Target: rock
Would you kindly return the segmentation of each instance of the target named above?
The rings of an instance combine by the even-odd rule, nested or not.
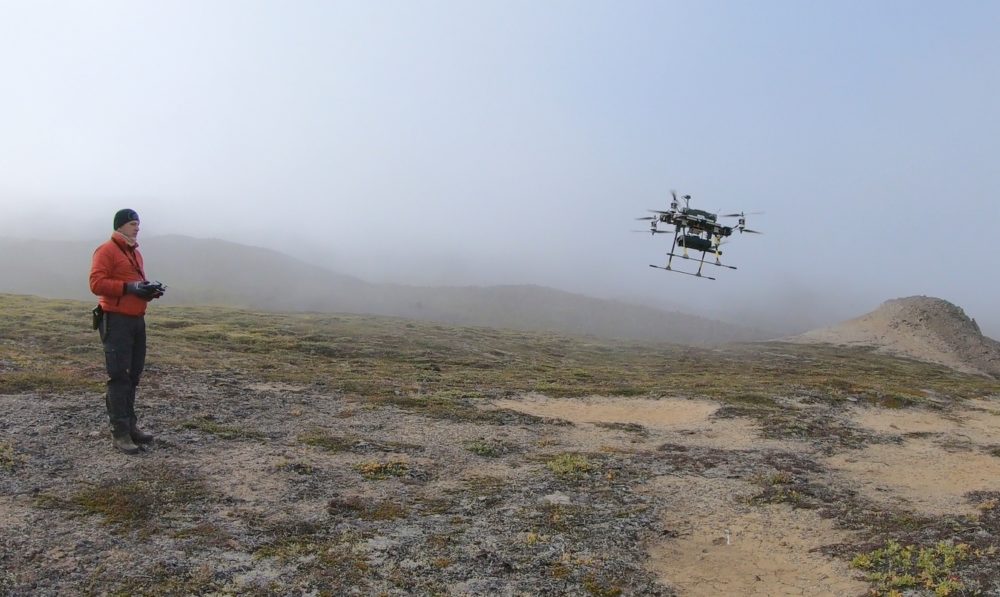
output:
[[[556,493],[546,495],[539,499],[540,503],[548,505],[570,505],[572,502],[568,495],[556,492]]]

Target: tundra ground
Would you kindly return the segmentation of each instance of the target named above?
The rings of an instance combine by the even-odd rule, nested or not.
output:
[[[213,308],[154,309],[149,316],[150,354],[139,400],[142,425],[158,436],[150,450],[132,457],[113,452],[103,411],[101,347],[87,325],[88,304],[0,294],[0,526],[0,595],[112,594],[659,595],[740,594],[1000,594],[1000,386],[994,380],[859,348],[763,343],[704,349],[445,326],[385,318],[326,315],[279,315]]]

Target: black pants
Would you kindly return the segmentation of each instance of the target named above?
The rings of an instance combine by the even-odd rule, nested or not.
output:
[[[146,351],[146,334],[144,318],[110,312],[106,312],[100,329],[105,355],[108,378],[107,384],[106,405],[109,418],[113,426],[119,425],[127,427],[130,423],[134,424],[136,417],[134,407],[136,392],[144,366]]]

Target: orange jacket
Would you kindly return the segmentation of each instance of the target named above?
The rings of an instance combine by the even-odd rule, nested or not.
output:
[[[90,290],[99,297],[99,303],[104,311],[113,312],[134,316],[144,315],[148,301],[131,294],[126,294],[125,287],[128,282],[141,281],[146,280],[143,268],[143,260],[137,245],[131,248],[119,234],[113,234],[110,240],[100,245],[94,252],[89,278]]]

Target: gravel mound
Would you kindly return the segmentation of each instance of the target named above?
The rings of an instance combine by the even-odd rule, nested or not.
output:
[[[817,329],[784,340],[805,343],[826,343],[840,345],[877,347],[878,351],[944,365],[962,372],[981,374],[1000,379],[1000,342],[984,336],[975,321],[967,316],[961,308],[943,299],[924,296],[914,296],[889,300],[870,313],[829,327]]]

